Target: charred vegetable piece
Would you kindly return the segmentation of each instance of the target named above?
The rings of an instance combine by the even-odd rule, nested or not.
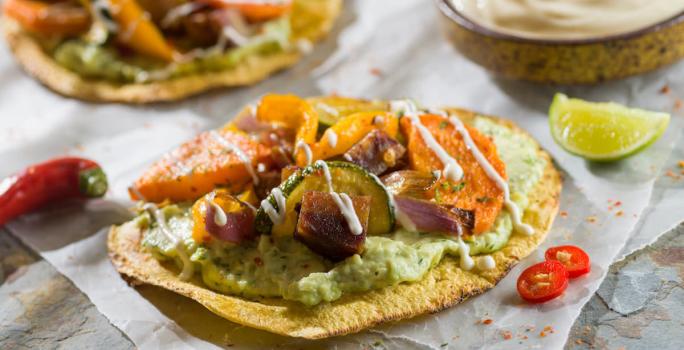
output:
[[[360,112],[382,112],[390,110],[387,102],[375,100],[363,100],[355,98],[349,98],[338,96],[325,96],[306,99],[319,113],[319,124],[326,128],[333,125],[343,118],[352,114]]]
[[[411,197],[421,199],[432,199],[434,196],[434,192],[433,188],[437,181],[437,177],[431,173],[422,171],[408,170],[402,170],[393,172],[383,177],[382,180],[389,192],[396,196],[400,196]]]
[[[328,192],[310,191],[304,194],[294,237],[318,254],[332,261],[341,261],[348,257],[362,252],[366,236],[370,211],[371,196],[351,196],[355,212],[363,228],[362,234],[357,235],[353,234],[345,217],[333,198],[333,194]]]
[[[172,46],[168,44],[161,32],[151,20],[142,7],[138,4],[136,0],[109,0],[112,15],[119,27],[118,36],[118,40],[138,53],[169,62],[174,60],[175,51]]]
[[[105,196],[108,187],[107,179],[101,167],[96,163],[87,159],[67,157],[55,159],[31,166],[22,172],[0,181],[0,226],[17,217],[52,203],[68,199],[77,198],[85,199]]]
[[[281,176],[280,172],[276,171],[268,171],[270,172],[260,173],[259,176],[260,181],[255,187],[256,196],[260,199],[262,199],[266,197],[274,187],[277,187],[281,182]]]
[[[197,243],[209,242],[213,239],[239,244],[244,241],[254,239],[256,236],[254,228],[254,209],[248,205],[232,195],[227,191],[220,189],[209,193],[194,203],[192,210],[193,222],[193,228],[192,237]]]
[[[257,108],[256,116],[258,121],[272,123],[288,128],[296,130],[295,139],[295,145],[299,143],[303,143],[309,146],[313,145],[316,140],[318,125],[318,113],[304,100],[294,95],[281,95],[271,94],[263,97]],[[306,165],[307,161],[306,153],[302,148],[294,150],[296,151],[295,159],[297,164],[301,166]]]
[[[325,162],[330,172],[331,182],[334,191],[352,196],[366,195],[371,196],[371,219],[368,225],[368,231],[369,235],[389,233],[394,226],[394,208],[389,194],[384,188],[379,178],[354,164],[340,161]],[[317,162],[292,174],[279,188],[285,198],[285,204],[284,215],[279,223],[274,224],[262,205],[257,212],[256,227],[258,232],[278,236],[290,236],[295,232],[297,221],[297,209],[301,203],[304,193],[311,191],[329,191],[329,185],[326,179],[323,166]],[[280,210],[275,196],[271,193],[266,199],[276,211]]]
[[[462,180],[457,183],[450,182],[443,176],[438,183],[435,187],[437,203],[449,205],[475,211],[476,221],[474,233],[484,233],[492,226],[503,206],[503,192],[479,164],[459,133],[445,117],[437,115],[421,115],[420,120],[449,155],[458,158],[458,162],[465,172]],[[402,118],[401,127],[407,137],[407,145],[409,162],[412,169],[426,172],[430,172],[436,169],[443,169],[444,165],[431,148],[427,146],[420,133],[408,118]],[[505,165],[499,157],[494,142],[474,128],[466,125],[467,130],[475,144],[487,160],[502,177],[506,179]]]
[[[437,204],[431,201],[417,199],[409,197],[395,196],[394,198],[395,204],[402,213],[409,219],[413,229],[422,232],[434,232],[459,235],[471,233],[475,222],[475,217],[472,211],[465,210],[457,208],[451,208]]]
[[[342,157],[346,160],[356,164],[364,168],[375,175],[379,175],[396,166],[404,155],[406,151],[405,147],[381,130],[376,129],[371,131],[362,139],[349,149]]]
[[[144,200],[152,202],[160,202],[166,199],[176,202],[194,200],[211,191],[219,184],[228,187],[235,193],[240,192],[248,182],[252,181],[249,170],[247,166],[255,167],[259,162],[267,163],[270,156],[270,150],[251,139],[247,134],[229,130],[205,132],[178,147],[151,166],[134,184],[135,189],[131,190],[131,197],[135,200]],[[235,149],[226,148],[226,143],[217,141],[217,135],[226,142],[235,146]],[[251,164],[244,163],[237,149],[250,160]]]
[[[3,7],[5,15],[12,18],[20,23],[22,27],[30,31],[50,35],[73,35],[86,32],[90,26],[91,20],[88,11],[83,7],[65,3],[50,3],[41,1],[27,0],[6,0]]]
[[[398,118],[390,112],[363,112],[350,115],[341,119],[334,125],[326,130],[320,140],[313,149],[314,153],[314,160],[323,159],[328,159],[343,154],[363,138],[370,132],[377,129],[383,130],[386,134],[393,138],[397,136],[398,128]]]

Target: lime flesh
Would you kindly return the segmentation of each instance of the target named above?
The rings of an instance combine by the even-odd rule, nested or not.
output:
[[[621,159],[634,154],[646,148],[660,137],[669,125],[670,115],[666,113],[654,112],[628,107],[610,102],[596,103],[568,97],[558,92],[554,98],[549,111],[549,121],[552,135],[556,142],[567,151],[593,161],[609,161]]]

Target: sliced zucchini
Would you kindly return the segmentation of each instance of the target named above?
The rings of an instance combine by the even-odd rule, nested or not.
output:
[[[324,129],[333,125],[340,119],[346,116],[359,112],[388,111],[389,107],[388,103],[384,101],[372,100],[366,100],[333,96],[328,96],[324,97],[318,97],[306,99],[318,113],[319,117],[319,129]]]
[[[394,225],[395,218],[390,196],[378,178],[364,169],[354,164],[341,161],[326,162],[331,174],[333,188],[335,192],[353,195],[366,195],[371,196],[371,202],[368,229],[368,235],[389,233]],[[257,231],[264,234],[271,233],[278,236],[283,235],[292,235],[295,230],[298,214],[296,210],[305,192],[312,191],[328,191],[329,189],[321,166],[314,164],[294,173],[279,186],[286,200],[285,218],[281,224],[275,226],[262,207],[257,211],[255,226]],[[272,194],[266,198],[277,211],[279,209],[275,199]]]

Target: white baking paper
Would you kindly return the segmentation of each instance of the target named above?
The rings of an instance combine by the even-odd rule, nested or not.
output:
[[[82,205],[67,205],[23,217],[9,225],[10,231],[36,250],[87,295],[97,308],[141,349],[229,347],[233,349],[296,348],[345,348],[519,349],[562,349],[576,316],[600,284],[611,262],[650,242],[684,219],[684,182],[673,176],[679,174],[678,161],[684,159],[683,116],[675,107],[678,94],[684,94],[684,67],[682,63],[647,75],[593,87],[564,88],[501,80],[493,77],[455,51],[444,38],[435,5],[425,0],[349,1],[335,32],[299,65],[256,86],[210,93],[184,102],[140,107],[115,104],[89,104],[56,96],[20,71],[5,46],[0,54],[0,175],[7,175],[27,165],[54,156],[69,154],[91,157],[102,163],[112,182],[107,198]],[[224,124],[239,107],[270,91],[312,95],[330,93],[370,98],[413,98],[428,106],[459,106],[512,119],[535,136],[554,158],[565,177],[560,214],[547,240],[492,290],[448,310],[352,335],[319,341],[286,338],[236,325],[221,319],[190,300],[154,287],[129,288],[109,263],[105,245],[108,226],[128,218],[126,187],[151,163],[169,149],[204,129]],[[674,116],[666,134],[648,150],[619,163],[600,165],[590,163],[562,151],[549,136],[546,113],[555,91],[596,101],[612,100],[632,106],[671,112]],[[546,247],[567,243],[581,245],[592,257],[592,273],[572,282],[564,296],[543,305],[529,305],[520,301],[515,288],[515,280],[523,268],[541,260]],[[481,324],[484,319],[494,320],[490,325]],[[660,92],[667,84],[670,93]]]

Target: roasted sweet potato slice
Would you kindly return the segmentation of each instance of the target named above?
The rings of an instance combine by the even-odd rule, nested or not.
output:
[[[353,234],[344,215],[329,192],[309,191],[303,195],[301,206],[294,237],[306,245],[313,251],[332,261],[340,261],[355,254],[362,252],[367,230],[371,200],[371,196],[350,196],[357,216],[363,228],[362,233],[358,235]]]
[[[248,183],[253,181],[249,171],[238,152],[227,148],[225,144],[217,140],[217,136],[238,148],[250,160],[253,169],[259,162],[268,162],[270,158],[270,149],[252,140],[248,135],[241,132],[226,130],[204,132],[167,154],[161,159],[152,165],[135,183],[130,195],[135,200],[144,200],[152,202],[159,202],[168,199],[174,202],[193,200],[211,191],[217,186],[222,186],[230,189],[233,193],[237,193]]]
[[[346,152],[344,153],[343,158],[364,168],[375,175],[379,175],[392,168],[398,165],[406,151],[405,147],[381,130],[375,129],[370,132]]]
[[[392,138],[395,137],[398,131],[398,120],[396,116],[388,112],[360,112],[348,116],[341,119],[335,124],[326,130],[314,149],[314,159],[328,159],[343,154],[370,132],[376,129],[381,129]]]
[[[483,233],[491,227],[502,208],[503,202],[503,193],[487,175],[466,145],[460,134],[445,117],[437,115],[424,115],[420,117],[423,124],[432,134],[436,140],[451,156],[455,158],[463,169],[464,173],[463,179],[457,183],[453,183],[442,177],[435,187],[435,198],[438,203],[474,211],[476,219],[474,233]],[[444,165],[431,149],[427,147],[425,142],[416,128],[408,118],[402,118],[401,123],[402,130],[407,138],[408,157],[411,168],[419,171],[430,172],[437,169],[443,169]],[[505,165],[498,155],[495,144],[487,137],[474,128],[465,126],[474,142],[487,160],[502,177],[506,179]]]

